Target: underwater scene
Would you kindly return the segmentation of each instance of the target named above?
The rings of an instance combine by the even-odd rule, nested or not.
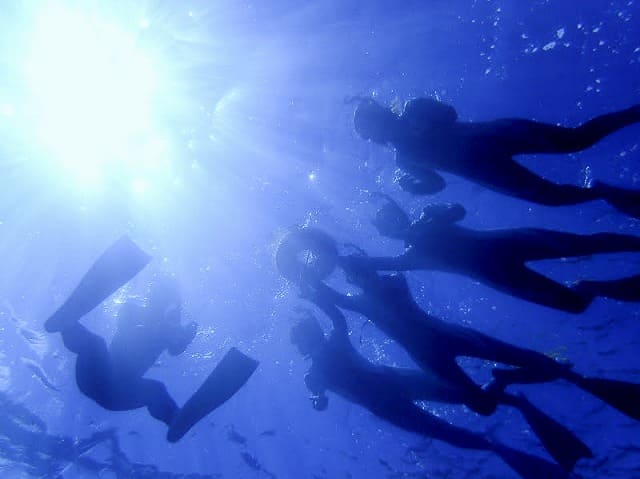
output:
[[[637,0],[531,1],[477,0],[273,0],[5,1],[0,14],[0,478],[217,479],[363,479],[640,478],[640,4]]]

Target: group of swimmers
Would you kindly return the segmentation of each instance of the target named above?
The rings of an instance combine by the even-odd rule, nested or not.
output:
[[[410,270],[440,270],[465,275],[522,299],[572,313],[583,312],[597,296],[629,301],[640,301],[640,275],[612,281],[580,281],[566,287],[526,267],[527,261],[621,251],[640,251],[640,237],[612,234],[579,235],[549,230],[526,228],[479,231],[459,225],[466,212],[461,204],[429,204],[413,222],[394,199],[382,193],[372,193],[372,198],[383,202],[373,223],[381,235],[404,241],[407,250],[397,257],[371,257],[358,247],[353,254],[342,254],[334,238],[315,228],[293,229],[280,243],[275,260],[282,274],[300,288],[300,293],[328,317],[334,326],[328,338],[314,315],[309,311],[291,330],[291,339],[299,352],[313,361],[305,382],[312,394],[313,408],[324,411],[328,406],[327,392],[337,393],[400,428],[447,442],[458,447],[492,451],[524,478],[567,478],[577,461],[593,454],[575,434],[535,407],[524,396],[506,391],[513,384],[545,382],[564,379],[599,398],[628,416],[640,420],[640,384],[582,376],[571,367],[536,351],[521,348],[430,315],[417,304],[402,272]],[[153,284],[145,305],[128,300],[119,309],[117,331],[110,345],[79,322],[82,318],[141,271],[151,259],[125,235],[108,248],[89,269],[70,296],[45,323],[46,331],[60,333],[66,347],[77,355],[76,378],[80,391],[107,410],[129,410],[146,406],[150,415],[168,425],[167,440],[174,442],[182,438],[193,425],[231,397],[247,382],[259,363],[235,348],[230,349],[191,398],[179,408],[162,382],[143,377],[164,350],[173,355],[182,353],[196,336],[196,323],[182,324],[181,301],[174,279],[164,276]],[[640,120],[640,106],[598,117],[575,129],[515,119],[481,123],[460,123],[453,107],[431,99],[409,100],[400,116],[371,99],[362,98],[355,112],[354,127],[360,137],[395,149],[397,165],[407,173],[398,181],[403,189],[415,194],[433,194],[447,186],[437,171],[453,173],[500,192],[547,205],[566,205],[602,198],[624,213],[640,218],[640,192],[596,182],[585,188],[549,182],[524,168],[512,158],[517,154],[574,152],[589,147],[607,135]],[[450,424],[414,404],[423,400],[464,405],[478,414],[491,415],[500,404],[518,408],[555,462],[522,452],[486,436]],[[357,312],[408,351],[419,370],[374,365],[357,352],[350,341],[345,311]],[[493,369],[490,383],[478,386],[455,361],[462,355],[507,365]],[[348,282],[362,291],[356,295],[343,294],[326,282],[336,268],[342,269]]]
[[[228,351],[199,388],[182,407],[178,406],[162,382],[143,377],[164,351],[174,356],[183,353],[196,336],[197,323],[182,324],[182,304],[176,279],[171,276],[160,277],[152,284],[145,305],[129,300],[119,307],[117,330],[110,344],[80,323],[81,319],[117,290],[126,284],[148,264],[151,258],[125,235],[111,245],[93,264],[64,303],[45,323],[46,332],[61,334],[65,347],[77,355],[75,372],[77,385],[81,392],[107,410],[124,411],[146,407],[150,415],[167,425],[167,441],[175,442],[181,439],[197,422],[234,395],[246,382],[258,366],[258,362],[233,347]]]
[[[282,274],[300,287],[301,296],[312,302],[334,325],[328,338],[314,315],[307,311],[291,330],[291,342],[313,362],[305,379],[315,409],[324,410],[328,405],[328,391],[360,405],[397,427],[466,448],[492,451],[525,479],[568,477],[579,459],[593,456],[591,450],[574,433],[532,405],[523,395],[507,392],[508,385],[565,380],[585,390],[631,418],[640,420],[640,385],[616,380],[588,377],[541,353],[509,344],[469,328],[448,322],[424,311],[416,301],[402,272],[412,270],[436,270],[464,275],[519,298],[573,314],[583,312],[597,296],[627,301],[640,301],[640,275],[609,281],[582,280],[566,286],[526,267],[528,261],[615,252],[640,252],[640,237],[608,233],[587,235],[533,228],[474,230],[459,224],[466,214],[461,204],[429,204],[414,222],[390,196],[374,192],[371,198],[383,201],[373,222],[380,235],[405,242],[405,253],[394,257],[372,257],[356,246],[356,253],[341,254],[337,241],[322,231],[309,227],[292,230],[280,243],[276,260]],[[399,181],[402,188],[415,194],[433,194],[447,186],[437,170],[453,173],[503,193],[548,205],[572,204],[602,198],[621,211],[637,217],[640,213],[640,192],[595,182],[589,187],[559,185],[541,178],[515,162],[513,155],[529,153],[559,153],[583,150],[618,129],[640,121],[640,105],[596,118],[575,129],[515,119],[480,123],[462,123],[451,106],[429,99],[409,100],[400,116],[371,99],[361,99],[354,118],[356,132],[365,139],[394,148],[397,165],[407,172]],[[462,405],[481,415],[491,415],[500,404],[518,409],[555,463],[512,448],[490,438],[449,424],[414,403],[423,400]],[[373,364],[360,355],[350,342],[346,311],[362,315],[407,352],[419,369],[395,368]],[[473,357],[504,365],[493,369],[491,382],[480,386],[456,363],[456,357]],[[359,294],[345,294],[328,285],[327,279],[336,268],[340,268],[349,284],[358,288]]]

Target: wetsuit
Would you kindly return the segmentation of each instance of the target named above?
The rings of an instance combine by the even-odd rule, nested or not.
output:
[[[195,335],[195,323],[184,327],[177,322],[168,321],[162,316],[165,312],[153,307],[144,308],[125,302],[119,313],[118,329],[109,348],[103,338],[94,334],[78,322],[70,322],[61,332],[66,347],[78,355],[76,363],[76,378],[79,389],[86,395],[108,410],[129,410],[147,406],[151,415],[169,425],[173,420],[179,409],[162,382],[142,377],[165,349],[171,354],[176,355],[182,353]]]
[[[396,258],[362,258],[375,269],[397,271],[429,269],[465,275],[506,293],[540,304],[574,313],[584,311],[597,295],[630,301],[640,301],[640,276],[608,281],[580,281],[569,287],[555,281],[527,267],[526,262],[546,259],[585,256],[595,254],[640,251],[640,237],[610,233],[585,235],[535,228],[476,230],[459,225],[457,221],[464,215],[443,213],[443,205],[433,205],[426,208],[419,220],[412,223],[400,236],[405,242],[406,252]],[[464,211],[461,205],[454,205],[451,210]]]
[[[517,155],[543,153],[568,153],[581,151],[597,143],[607,136],[627,126],[640,122],[640,104],[623,110],[599,116],[575,128],[570,128],[523,119],[503,119],[485,122],[456,122],[455,110],[447,106],[434,108],[439,102],[423,98],[408,101],[403,113],[383,129],[379,129],[372,140],[392,146],[396,152],[396,164],[408,174],[399,182],[403,188],[416,194],[431,194],[443,189],[447,185],[437,171],[451,173],[496,191],[536,203],[553,206],[568,205],[599,199],[603,199],[625,213],[636,217],[640,215],[640,192],[611,186],[594,180],[589,187],[555,183],[544,178],[518,163],[513,157]],[[453,116],[445,115],[446,121],[440,119],[438,110],[446,107],[454,111]],[[391,130],[390,135],[378,133]],[[369,125],[377,120],[369,118]]]

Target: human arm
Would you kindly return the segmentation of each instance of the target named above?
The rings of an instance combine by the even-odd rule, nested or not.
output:
[[[316,303],[319,309],[323,311],[331,321],[333,326],[332,336],[337,335],[344,338],[348,338],[348,329],[346,319],[343,313],[338,308],[335,304],[320,303]]]
[[[331,366],[327,366],[325,360],[320,359],[324,356],[333,356],[336,350],[343,350],[351,347],[349,340],[346,319],[342,312],[335,305],[329,304],[322,304],[318,306],[329,318],[333,325],[333,329],[330,334],[330,338],[323,348],[328,348],[316,354],[311,356],[314,361],[310,371],[305,377],[305,383],[311,394],[309,398],[314,408],[319,411],[325,410],[328,406],[328,398],[325,393],[328,388],[326,374],[332,375]]]
[[[360,310],[358,298],[357,297],[345,295],[328,286],[323,281],[307,281],[301,285],[301,291],[300,296],[311,301],[321,309],[334,305],[350,310],[356,311]]]

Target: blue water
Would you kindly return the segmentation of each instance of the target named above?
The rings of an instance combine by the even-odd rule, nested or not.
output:
[[[403,245],[379,238],[369,220],[375,212],[364,191],[384,191],[415,215],[428,200],[461,201],[469,212],[463,224],[478,228],[536,226],[586,233],[609,231],[638,234],[640,225],[600,201],[562,208],[543,207],[506,197],[447,175],[447,189],[433,198],[415,198],[397,188],[392,152],[357,138],[352,127],[353,105],[344,102],[349,95],[373,95],[389,106],[417,96],[433,96],[455,105],[462,120],[477,121],[516,116],[575,126],[593,116],[638,103],[640,96],[640,5],[636,0],[542,1],[353,1],[349,0],[244,2],[195,0],[186,2],[146,1],[131,9],[122,1],[122,23],[136,23],[138,14],[150,19],[148,43],[172,59],[173,80],[156,118],[172,144],[171,165],[154,165],[148,193],[133,192],[115,170],[102,188],[79,188],[66,170],[50,160],[50,151],[31,140],[28,115],[20,110],[29,93],[14,70],[22,51],[13,44],[29,29],[23,2],[10,2],[0,15],[0,79],[0,233],[0,386],[4,419],[0,419],[0,469],[2,477],[343,478],[512,478],[515,474],[491,454],[461,450],[398,430],[335,396],[327,412],[313,411],[302,378],[308,366],[288,341],[295,307],[306,304],[276,270],[272,254],[286,229],[299,224],[315,225],[374,254],[399,254]],[[262,362],[256,373],[234,398],[205,419],[176,445],[165,442],[166,427],[143,411],[106,412],[78,392],[74,379],[74,360],[57,335],[46,335],[42,322],[59,306],[94,259],[125,232],[154,257],[154,261],[121,292],[82,320],[85,325],[108,338],[115,332],[117,304],[123,297],[143,295],[154,273],[174,272],[181,281],[188,318],[198,322],[201,330],[184,355],[163,358],[149,375],[164,381],[179,404],[185,401],[227,350],[234,345]],[[517,300],[465,278],[443,273],[421,272],[408,274],[415,295],[428,312],[506,340],[572,361],[580,373],[639,382],[640,377],[638,305],[598,299],[583,315],[570,315]],[[581,437],[593,449],[595,458],[579,462],[575,472],[586,478],[628,478],[640,476],[640,425],[567,383],[514,387]],[[580,184],[594,178],[629,187],[640,187],[639,126],[615,134],[595,147],[579,154],[523,156],[521,162],[553,181]],[[542,457],[546,454],[517,412],[503,408],[487,419],[460,407],[428,406],[442,417]],[[638,271],[637,256],[610,256],[579,261],[539,263],[536,268],[559,280],[617,276]],[[84,454],[94,466],[59,456],[55,448],[37,460],[27,452],[29,441],[82,440],[99,431],[114,431],[121,453],[116,462],[107,440]],[[352,340],[371,361],[392,365],[411,365],[404,352],[361,318],[351,317]],[[478,378],[487,377],[487,365],[469,361],[468,367]],[[33,437],[14,431],[15,418],[22,418],[24,428],[38,432]]]

